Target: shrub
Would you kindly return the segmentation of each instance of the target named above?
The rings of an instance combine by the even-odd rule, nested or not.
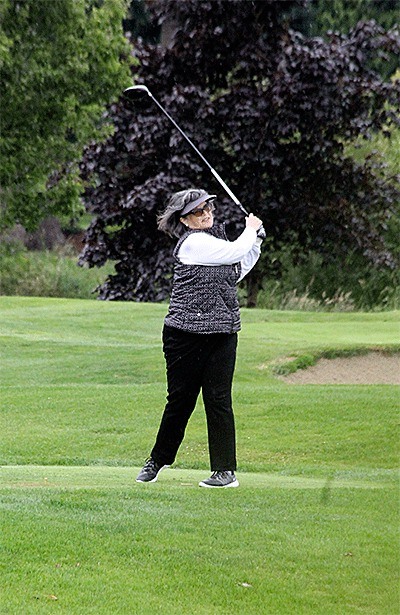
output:
[[[279,279],[265,278],[257,299],[257,307],[272,309],[306,310],[313,311],[345,311],[360,310],[367,311],[381,309],[389,310],[398,309],[400,302],[400,272],[367,264],[354,254],[349,254],[346,259],[345,266],[341,267],[333,256],[327,264],[317,253],[311,253],[307,259],[297,262],[295,249],[287,247],[276,254],[276,260],[280,265]]]
[[[112,272],[112,266],[108,266],[100,270],[93,270],[83,269],[77,266],[77,259],[67,248],[54,252],[45,251],[39,252],[30,252],[20,244],[14,243],[10,244],[4,243],[0,248],[0,295],[39,296],[88,299],[95,298],[94,289],[103,282],[107,274]]]

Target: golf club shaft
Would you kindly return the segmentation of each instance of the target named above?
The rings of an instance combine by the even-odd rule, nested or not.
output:
[[[164,108],[157,100],[147,88],[146,89],[148,94],[159,108],[175,127],[191,146],[198,155],[210,170],[214,177],[244,214],[248,217],[248,213],[239,200],[230,189],[222,179],[217,172],[208,162],[202,154],[197,148],[191,140],[185,133],[178,125],[175,121]]]

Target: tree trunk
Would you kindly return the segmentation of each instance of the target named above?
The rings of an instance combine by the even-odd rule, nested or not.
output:
[[[247,301],[246,306],[249,308],[255,308],[257,304],[257,298],[259,289],[260,291],[260,286],[258,277],[251,272],[247,277]]]

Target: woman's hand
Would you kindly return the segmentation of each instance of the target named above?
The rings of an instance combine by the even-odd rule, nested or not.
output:
[[[248,217],[246,219],[246,227],[254,228],[257,232],[262,225],[262,220],[257,217],[251,213],[250,213]]]

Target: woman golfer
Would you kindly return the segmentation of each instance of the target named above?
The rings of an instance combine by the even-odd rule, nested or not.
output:
[[[240,329],[240,316],[236,285],[252,268],[259,258],[262,239],[256,235],[262,225],[262,220],[251,214],[247,217],[245,229],[234,242],[227,241],[223,224],[213,224],[214,197],[203,190],[191,189],[175,193],[158,219],[158,228],[168,234],[180,238],[173,253],[176,260],[171,299],[163,330],[163,347],[167,372],[167,401],[151,456],[137,477],[137,482],[155,482],[160,471],[173,463],[184,436],[186,427],[201,390],[204,403],[207,422],[211,477],[199,483],[200,486],[213,488],[236,487],[240,484],[235,476],[236,464],[235,430],[231,391],[236,355],[237,333]]]

